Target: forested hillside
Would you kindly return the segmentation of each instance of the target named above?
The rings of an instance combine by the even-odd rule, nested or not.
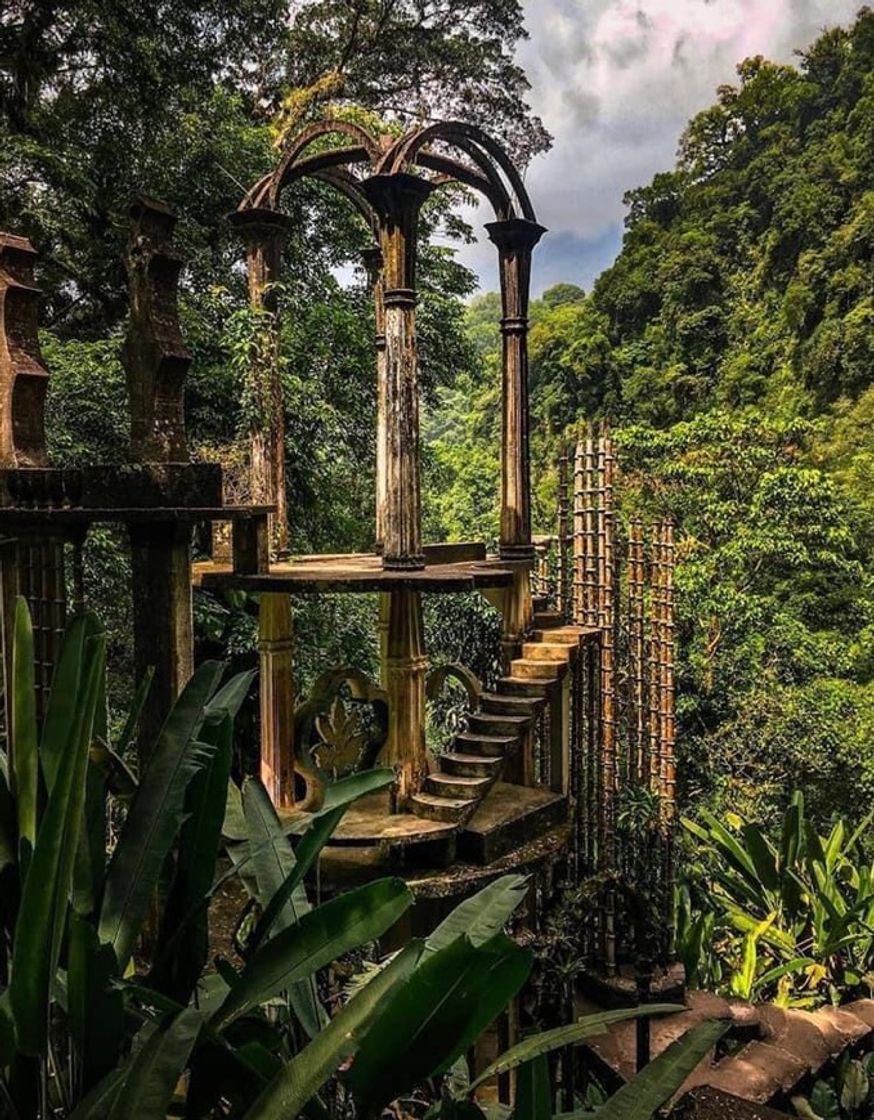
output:
[[[753,58],[738,66],[738,84],[719,89],[716,103],[693,118],[681,139],[677,166],[627,194],[627,228],[620,256],[586,295],[565,284],[547,293],[532,309],[531,368],[542,531],[554,531],[554,447],[586,417],[612,421],[626,466],[625,507],[655,506],[677,518],[680,539],[679,630],[683,655],[680,705],[686,798],[731,798],[733,805],[768,809],[800,785],[823,816],[854,798],[866,809],[874,792],[874,523],[874,12],[865,8],[851,28],[827,30],[791,67]],[[488,499],[497,468],[495,340],[482,325],[494,314],[494,295],[477,299],[469,311],[469,334],[484,356],[481,373],[444,394],[442,410],[430,418],[438,529],[462,535],[494,531],[494,509]]]

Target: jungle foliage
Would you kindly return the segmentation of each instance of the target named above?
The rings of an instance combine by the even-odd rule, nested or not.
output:
[[[874,794],[874,684],[872,680],[872,433],[874,345],[874,11],[864,8],[850,27],[828,30],[789,67],[753,57],[738,66],[738,83],[720,88],[716,103],[693,118],[682,137],[677,165],[626,196],[628,214],[622,251],[587,294],[562,284],[532,304],[530,346],[537,531],[555,532],[557,443],[587,418],[610,419],[624,470],[622,512],[673,516],[678,530],[677,617],[682,798],[762,819],[785,808],[791,789],[804,789],[810,813],[823,831],[836,811],[862,820]],[[430,414],[432,503],[438,531],[458,538],[496,534],[497,449],[500,419],[494,293],[472,301],[467,330],[482,359],[479,371],[440,391],[441,407]]]
[[[93,614],[77,614],[69,623],[41,726],[37,723],[32,626],[25,600],[17,600],[14,630],[10,737],[0,760],[0,1103],[9,1120],[123,1120],[163,1120],[172,1108],[192,1120],[292,1120],[307,1108],[323,1115],[374,1117],[399,1097],[415,1093],[432,1116],[484,1118],[472,1094],[488,1079],[519,1069],[518,1120],[554,1117],[548,1056],[626,1019],[680,1010],[663,1004],[587,1016],[572,1025],[525,1038],[472,1079],[465,1053],[528,979],[532,955],[503,931],[528,892],[526,877],[505,874],[462,902],[424,939],[412,939],[395,955],[373,959],[373,946],[413,904],[412,892],[400,878],[379,878],[313,905],[305,882],[333,831],[356,798],[392,784],[392,770],[368,770],[331,784],[321,811],[282,822],[259,780],[232,781],[232,722],[253,679],[248,673],[223,681],[224,665],[205,661],[180,695],[137,775],[127,769],[106,729],[105,635]],[[598,1115],[649,1120],[725,1030],[724,1022],[703,1023],[667,1050],[603,1107]],[[252,899],[238,926],[233,959],[216,955],[216,933],[210,934],[210,903],[228,879],[239,879]],[[353,981],[342,994],[326,972],[346,958]],[[110,812],[120,824],[108,846]],[[137,725],[134,707],[124,735]],[[329,1017],[324,995],[336,1005]]]

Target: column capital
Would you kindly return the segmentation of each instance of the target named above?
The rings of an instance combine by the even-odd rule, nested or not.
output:
[[[510,218],[505,220],[486,223],[485,227],[491,241],[503,252],[509,252],[532,251],[542,237],[547,231],[546,227],[527,219],[519,218]]]
[[[430,181],[406,172],[399,172],[391,174],[380,174],[371,176],[360,183],[361,190],[382,219],[396,219],[405,214],[415,214],[434,190],[435,184]]]
[[[281,211],[266,207],[252,207],[246,209],[234,211],[227,216],[227,220],[231,227],[240,233],[247,245],[263,243],[269,240],[282,239],[286,237],[291,225],[291,219]]]

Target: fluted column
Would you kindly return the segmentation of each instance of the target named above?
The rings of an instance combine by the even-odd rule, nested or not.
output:
[[[363,256],[374,303],[377,401],[376,436],[376,460],[375,541],[376,551],[382,553],[384,546],[384,527],[387,485],[386,472],[387,457],[386,448],[387,435],[386,416],[386,351],[383,258],[381,247],[376,245],[365,250]]]
[[[252,395],[251,442],[251,500],[256,503],[275,505],[277,511],[271,518],[271,552],[285,555],[289,549],[289,515],[286,491],[284,406],[279,365],[279,340],[278,297],[273,285],[280,279],[283,250],[290,220],[280,212],[265,208],[236,211],[229,220],[242,236],[246,249],[250,306],[257,312],[266,312],[270,317],[265,334],[255,352],[250,377]]]
[[[285,593],[261,594],[259,608],[260,714],[261,739],[260,762],[261,779],[276,805],[287,808],[294,807],[294,783],[293,778],[294,740],[293,620],[290,596]]]
[[[528,371],[527,338],[531,256],[535,246],[545,231],[544,227],[524,219],[514,218],[486,225],[489,236],[499,251],[503,317],[501,323],[503,345],[502,380],[502,457],[500,555],[507,559],[533,559],[531,530]]]
[[[424,567],[421,534],[418,373],[415,325],[416,293],[416,239],[420,207],[433,189],[430,183],[413,175],[399,174],[374,176],[362,183],[362,189],[379,217],[384,270],[385,350],[385,418],[386,428],[385,501],[383,525],[383,566],[388,569],[418,569]]]
[[[427,753],[425,739],[425,682],[427,663],[424,643],[421,594],[413,591],[392,591],[389,597],[389,611],[383,683],[388,695],[389,719],[388,734],[382,757],[384,764],[394,768],[397,776],[397,808],[405,808],[410,796],[420,790],[427,772]]]

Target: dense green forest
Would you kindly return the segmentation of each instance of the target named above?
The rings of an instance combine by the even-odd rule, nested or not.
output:
[[[719,88],[717,102],[692,119],[681,139],[677,166],[627,194],[626,234],[618,258],[587,293],[560,284],[532,306],[531,378],[541,532],[555,532],[555,445],[585,417],[609,418],[623,452],[626,508],[654,507],[675,517],[679,528],[678,617],[682,654],[680,704],[683,791],[687,804],[709,800],[766,814],[796,787],[805,788],[815,812],[825,817],[845,806],[866,812],[874,792],[874,546],[872,494],[874,367],[874,12],[865,9],[850,28],[828,30],[789,67],[755,57],[738,65],[738,84]],[[434,533],[494,535],[498,408],[496,335],[490,332],[498,297],[478,296],[468,311],[468,334],[484,358],[480,367],[440,393],[440,407],[431,417]]]
[[[627,194],[627,228],[620,256],[586,294],[571,284],[557,285],[532,306],[531,364],[537,529],[554,530],[556,445],[585,417],[610,417],[623,452],[626,506],[650,505],[675,515],[679,530],[680,711],[684,798],[766,809],[802,786],[815,813],[827,817],[851,795],[859,808],[874,794],[871,489],[874,331],[874,13],[863,9],[852,27],[827,31],[790,66],[751,58],[684,131],[677,166]],[[189,257],[182,314],[194,359],[187,392],[190,423],[198,454],[242,466],[246,427],[245,368],[251,337],[238,246],[223,220],[245,186],[270,164],[276,139],[307,114],[340,110],[375,122],[431,100],[433,111],[481,117],[523,158],[544,149],[549,137],[525,105],[526,82],[511,53],[524,30],[518,4],[465,3],[464,35],[438,5],[396,5],[388,37],[340,2],[306,6],[280,34],[269,0],[234,6],[233,20],[218,0],[195,22],[192,6],[176,4],[132,41],[121,33],[131,13],[96,5],[104,66],[90,67],[75,4],[19,42],[0,86],[5,141],[0,150],[0,224],[31,235],[43,254],[41,280],[48,293],[45,350],[51,367],[50,434],[57,462],[119,459],[126,445],[123,374],[117,356],[124,325],[123,244],[127,201],[142,188],[179,208],[181,247]],[[284,287],[283,368],[294,548],[301,551],[367,548],[373,535],[374,400],[371,311],[364,280],[341,284],[336,267],[357,265],[365,234],[333,197],[311,184],[285,199],[295,221]],[[474,277],[430,235],[470,236],[443,199],[425,212],[420,316],[426,447],[425,521],[428,538],[495,537],[498,458],[498,296],[476,295]],[[306,607],[298,629],[313,657],[301,684],[325,661],[350,659],[373,667],[372,602],[332,600]],[[107,530],[89,546],[92,595],[107,606],[115,666],[130,667],[119,549]],[[253,619],[245,603],[199,599],[198,616],[204,648],[224,647],[245,660],[253,645]],[[460,630],[455,616],[431,618],[435,656]],[[479,609],[477,633],[493,634],[487,610]],[[464,624],[470,660],[481,652]],[[414,46],[396,55],[390,44],[402,38]]]

